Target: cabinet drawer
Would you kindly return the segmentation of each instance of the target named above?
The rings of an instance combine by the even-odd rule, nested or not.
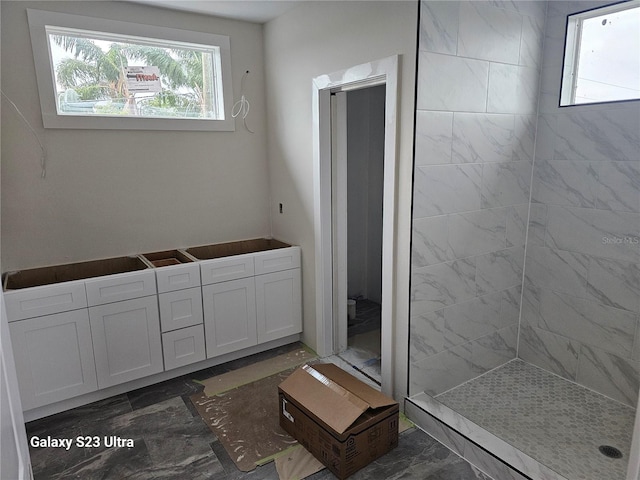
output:
[[[206,285],[226,281],[250,277],[254,275],[254,261],[253,254],[245,254],[243,255],[237,255],[223,258],[201,261],[200,264],[202,281],[202,285]]]
[[[204,325],[197,325],[162,334],[163,351],[164,357],[165,370],[169,370],[201,361],[206,359],[204,333]]]
[[[84,281],[74,281],[51,285],[46,285],[17,290],[10,290],[4,293],[7,315],[9,322],[29,318],[86,308],[87,304]]]
[[[200,286],[200,269],[197,263],[186,264],[157,268],[156,273],[158,292],[162,293],[191,288]]]
[[[202,295],[200,287],[159,294],[159,305],[162,331],[166,332],[203,323],[203,318]]]
[[[131,272],[85,280],[87,296],[87,301],[89,306],[94,306],[157,294],[155,272],[152,270],[143,270],[145,271]]]
[[[255,267],[255,274],[258,275],[297,268],[300,268],[300,247],[294,246],[296,247],[282,248],[257,253],[254,255]]]

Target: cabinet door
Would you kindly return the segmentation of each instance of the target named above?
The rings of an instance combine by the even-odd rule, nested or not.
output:
[[[203,323],[203,318],[202,295],[200,287],[158,294],[162,333]]]
[[[89,312],[99,388],[104,388],[147,376],[163,371],[162,349],[157,300],[156,295],[126,301],[91,307]]]
[[[235,351],[257,344],[255,290],[254,278],[243,279],[203,286],[203,304],[205,323],[205,332],[207,356],[209,358]]]
[[[300,269],[294,269],[279,272],[255,276],[258,341],[260,343],[302,332],[301,295],[301,288]]]
[[[97,384],[88,313],[87,308],[73,311],[13,322],[9,325],[11,336],[22,403],[25,410],[31,409],[77,396],[97,390]]]

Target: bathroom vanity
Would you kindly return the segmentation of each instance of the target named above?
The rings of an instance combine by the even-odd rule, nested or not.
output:
[[[302,330],[300,248],[272,239],[256,239],[145,254],[11,272],[4,275],[3,286],[21,396],[26,419],[31,420],[237,358],[298,340]]]

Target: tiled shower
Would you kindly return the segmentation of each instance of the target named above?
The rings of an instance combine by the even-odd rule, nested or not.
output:
[[[613,435],[615,420],[594,435],[594,442],[629,442],[640,382],[640,104],[636,101],[558,108],[567,15],[607,4],[593,1],[428,1],[420,7],[420,23],[413,214],[410,340],[410,395],[450,401],[458,390],[474,391],[473,379],[486,377],[487,384],[479,388],[490,393],[489,380],[501,372],[525,370],[534,378],[546,378],[545,388],[565,379],[570,387],[580,389],[562,398],[603,398],[622,416],[622,433]],[[571,478],[572,472],[556,465],[547,465],[562,478]],[[528,375],[510,375],[519,381]],[[591,478],[578,472],[574,478]],[[506,390],[526,389],[523,385]],[[466,410],[456,403],[456,411]]]

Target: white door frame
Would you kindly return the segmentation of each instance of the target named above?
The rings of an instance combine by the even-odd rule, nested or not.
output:
[[[381,331],[382,343],[382,391],[391,396],[393,388],[393,326],[395,271],[394,267],[396,210],[397,128],[398,79],[399,55],[389,57],[314,78],[312,87],[314,172],[314,224],[316,283],[316,316],[317,350],[322,357],[335,353],[337,349],[333,305],[332,198],[331,154],[332,148],[331,121],[331,91],[350,90],[382,84],[386,84],[385,105],[385,126],[383,210],[382,287],[382,327]]]
[[[332,247],[333,257],[333,322],[334,328],[333,353],[338,354],[348,349],[348,319],[347,310],[348,292],[347,253],[348,245],[347,192],[348,188],[347,151],[347,92],[340,91],[331,95],[331,106],[332,162],[331,166],[332,178],[332,211],[333,243]]]

